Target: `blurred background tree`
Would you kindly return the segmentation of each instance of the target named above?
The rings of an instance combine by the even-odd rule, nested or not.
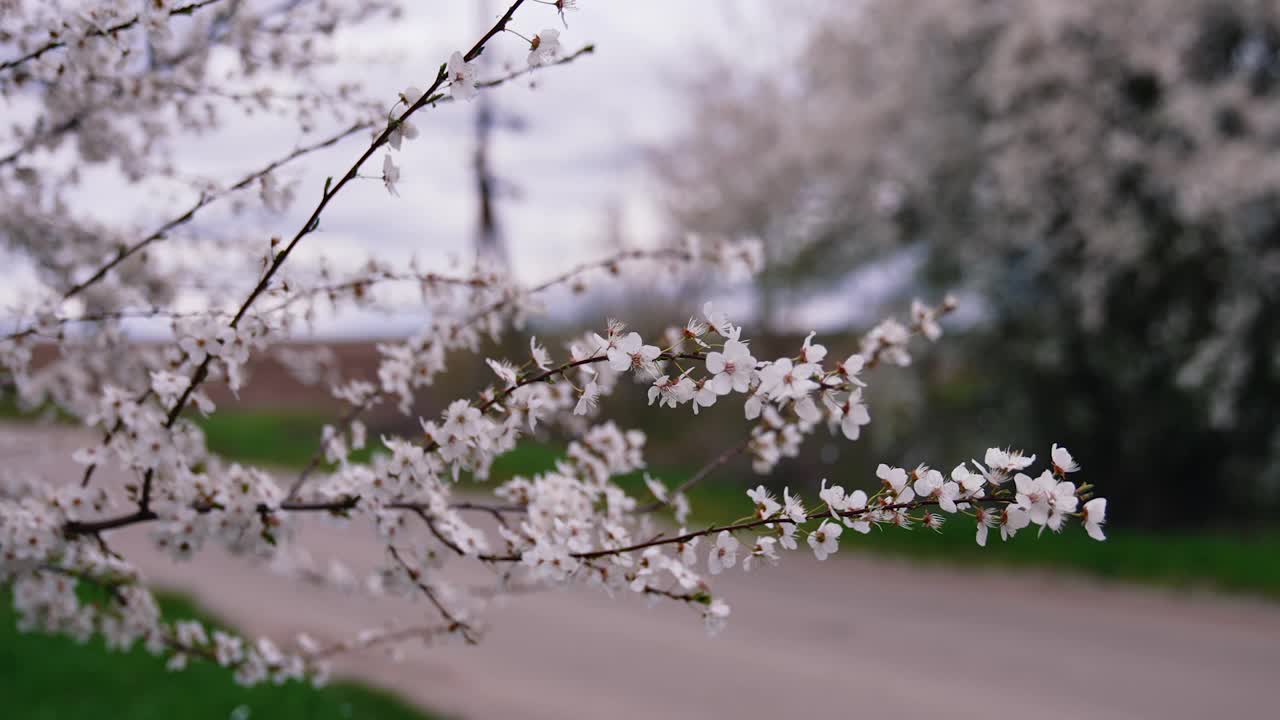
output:
[[[771,327],[797,330],[789,312],[808,297],[834,293],[847,298],[849,317],[861,317],[859,282],[898,266],[912,271],[896,288],[904,295],[947,289],[970,296],[971,322],[963,339],[948,341],[945,384],[919,402],[911,423],[940,429],[938,440],[909,448],[925,457],[950,457],[983,434],[1017,438],[1025,448],[1044,446],[1055,432],[1107,483],[1119,522],[1150,527],[1198,527],[1274,519],[1280,484],[1280,104],[1280,4],[1264,0],[1085,0],[1069,3],[1047,0],[869,0],[831,6],[795,57],[748,80],[730,77],[728,60],[710,60],[689,93],[692,109],[688,131],[654,155],[672,225],[686,231],[761,236],[767,243],[770,269],[760,291],[760,321]],[[1192,486],[1213,482],[1221,502],[1210,516],[1182,501]]]

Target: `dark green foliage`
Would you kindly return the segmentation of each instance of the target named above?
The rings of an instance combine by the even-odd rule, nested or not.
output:
[[[14,720],[168,720],[228,720],[236,711],[245,720],[263,719],[278,720],[424,720],[429,717],[387,693],[341,681],[320,689],[299,682],[244,688],[235,684],[230,671],[205,663],[194,663],[184,672],[168,672],[163,660],[138,649],[125,653],[108,651],[98,639],[83,646],[68,638],[19,633],[7,591],[0,594],[0,668],[5,708],[3,716]],[[176,618],[200,617],[202,613],[184,598],[167,594],[160,598],[165,615]]]

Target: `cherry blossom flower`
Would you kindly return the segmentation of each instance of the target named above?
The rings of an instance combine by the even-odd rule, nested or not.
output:
[[[837,363],[836,368],[836,372],[847,381],[859,387],[865,387],[865,383],[859,377],[865,365],[865,358],[860,354],[855,353],[849,356],[844,360]]]
[[[400,150],[404,140],[412,140],[418,137],[419,133],[415,125],[408,120],[393,120],[394,124],[391,131],[388,135],[388,145],[395,150]]]
[[[190,333],[180,338],[179,347],[192,362],[200,363],[211,356],[217,356],[221,350],[221,346],[217,339],[217,334],[221,326],[210,322],[197,325],[191,329]]]
[[[876,474],[886,487],[892,491],[898,503],[906,503],[911,501],[915,495],[913,488],[909,485],[907,472],[901,468],[893,468],[882,463],[877,468]]]
[[[789,488],[784,488],[783,499],[783,514],[797,524],[803,523],[807,518],[807,513],[804,507],[802,498],[797,495],[791,495]]]
[[[712,389],[719,395],[726,395],[732,392],[744,393],[748,390],[756,363],[746,344],[736,340],[728,340],[724,346],[723,352],[713,351],[708,353],[705,360],[705,368],[714,376],[711,382]]]
[[[918,300],[913,300],[911,310],[913,321],[920,329],[921,333],[931,341],[935,341],[941,337],[942,330],[936,319],[936,311]]]
[[[976,537],[976,541],[979,546],[985,547],[988,535],[989,528],[997,523],[999,519],[994,511],[988,509],[982,506],[975,506],[975,517],[977,524]]]
[[[962,463],[954,468],[951,473],[952,479],[960,485],[962,497],[970,497],[979,498],[983,497],[983,486],[987,480],[982,474],[971,472],[966,465]]]
[[[530,341],[530,348],[531,356],[535,365],[541,370],[545,371],[550,369],[551,360],[548,352],[545,347],[538,344],[536,336],[531,336]]]
[[[718,575],[725,569],[734,567],[736,560],[736,553],[741,543],[728,531],[722,531],[717,534],[716,539],[708,558],[708,572],[713,575]]]
[[[825,560],[829,555],[835,553],[838,549],[838,540],[844,528],[839,524],[835,524],[824,519],[817,529],[809,534],[807,541],[813,551],[816,558],[821,561]]]
[[[793,551],[799,548],[796,540],[797,530],[796,525],[783,523],[777,526],[779,544],[785,549]]]
[[[743,570],[749,573],[754,563],[759,559],[767,561],[771,564],[776,565],[780,559],[776,547],[778,541],[775,537],[761,536],[756,538],[755,542],[750,553],[743,560]]]
[[[788,358],[782,358],[769,364],[759,372],[761,389],[772,399],[782,399],[789,398],[797,400],[808,397],[809,393],[818,388],[818,384],[812,380],[813,365],[796,365]]]
[[[1015,535],[1017,531],[1028,526],[1031,521],[1030,515],[1020,507],[1014,506],[1005,506],[1000,513],[998,521],[1002,540],[1006,541]]]
[[[515,368],[508,363],[487,358],[486,363],[503,383],[508,387],[517,385],[517,376]]]
[[[712,600],[705,610],[703,615],[706,632],[710,635],[714,635],[722,631],[726,624],[730,613],[730,606],[722,600],[717,598]],[[564,3],[572,0],[557,0],[557,2]]]
[[[673,510],[673,515],[677,523],[685,523],[688,519],[692,510],[690,501],[685,493],[681,492],[675,494],[671,503]]]
[[[226,362],[242,365],[249,360],[251,339],[243,328],[235,328],[228,326],[220,327],[215,335],[218,346],[218,356]]]
[[[815,370],[826,356],[827,350],[824,345],[816,344],[812,344],[812,340],[816,336],[816,332],[810,332],[803,342],[800,355],[802,364],[813,366]]]
[[[697,563],[697,557],[696,548],[701,538],[695,537],[677,543],[675,549],[676,556],[684,566],[695,567]],[[681,527],[678,534],[683,537],[687,532],[687,528]]]
[[[1024,469],[1034,463],[1036,455],[1032,455],[1028,457],[1023,455],[1021,451],[1015,450],[1004,450],[997,448],[990,448],[986,451],[985,460],[986,465],[989,469],[1007,472],[1016,472]]]
[[[953,481],[948,481],[937,491],[936,498],[940,509],[949,513],[955,513],[960,509],[956,501],[965,494],[960,485]]]
[[[532,37],[530,51],[527,59],[529,65],[535,67],[548,62],[556,56],[560,50],[559,31],[552,29],[545,29]]]
[[[1066,448],[1054,444],[1052,447],[1051,456],[1055,472],[1060,475],[1065,475],[1069,473],[1078,472],[1080,468]]]
[[[831,393],[824,393],[823,398],[828,410],[830,422],[839,425],[841,431],[848,440],[853,441],[859,439],[862,427],[870,423],[871,419],[866,406],[862,401],[862,392],[860,388],[855,388],[845,398],[843,402],[838,402]]]
[[[407,87],[399,93],[400,102],[408,106],[415,104],[418,100],[422,98],[424,94],[422,90],[416,86],[411,85]]]
[[[603,337],[595,333],[590,334],[592,341],[595,345],[598,352],[607,352],[617,347],[622,338],[622,334],[625,328],[625,324],[615,319],[610,318],[607,322],[606,336]]]
[[[835,485],[828,488],[826,484],[828,479],[822,478],[819,497],[822,501],[826,503],[832,515],[833,519],[839,519],[839,513],[846,509],[846,505],[845,492],[843,487]]]
[[[1095,498],[1086,502],[1083,509],[1084,519],[1084,526],[1089,536],[1098,541],[1106,540],[1102,527],[1105,521],[1107,502],[1105,498]]]
[[[454,52],[449,59],[446,70],[450,86],[451,95],[458,100],[472,100],[477,94],[475,75],[476,71],[475,66],[465,60],[461,52]]]
[[[608,348],[607,353],[610,369],[619,372],[625,372],[630,370],[647,372],[657,378],[658,371],[655,361],[661,353],[660,349],[654,346],[644,344],[640,334],[633,332],[618,340],[613,346]]]
[[[657,379],[648,391],[648,399],[651,406],[656,399],[659,403],[659,407],[666,406],[674,408],[685,402],[692,400],[696,391],[693,381],[686,376],[682,376],[673,382],[668,376],[664,375]]]
[[[694,386],[694,391],[691,401],[693,412],[696,416],[700,408],[714,405],[718,396],[712,388],[710,380],[696,381],[689,380]]]
[[[394,196],[399,196],[396,184],[400,181],[401,173],[399,167],[397,166],[389,153],[384,158],[382,177],[386,188],[389,193]]]
[[[669,494],[665,485],[660,481],[645,473],[643,478],[645,484],[653,495],[655,499],[661,503],[666,504],[669,500]]]
[[[842,520],[845,526],[863,534],[869,533],[871,525],[866,513],[859,512],[866,509],[868,500],[867,494],[860,489],[852,492],[845,499],[845,505],[844,512],[849,513],[860,513],[851,516],[845,515]]]
[[[755,517],[758,519],[766,519],[774,517],[782,509],[782,505],[777,502],[772,495],[763,485],[759,485],[755,489],[746,491],[746,493],[755,506]]]
[[[594,377],[584,385],[574,409],[574,415],[587,415],[596,405],[600,392],[599,387]]]
[[[944,484],[944,479],[939,471],[921,466],[913,473],[917,478],[912,485],[916,496],[923,498],[931,498],[940,493]]]
[[[72,457],[75,462],[86,466],[99,464],[105,460],[105,451],[103,446],[97,445],[77,449],[73,454]]]
[[[1060,530],[1066,515],[1076,511],[1078,501],[1074,484],[1070,482],[1059,482],[1050,470],[1046,470],[1034,480],[1020,473],[1014,477],[1017,492],[1016,498],[1019,507],[1027,512],[1032,522],[1043,527],[1048,527],[1056,531]]]
[[[822,414],[813,398],[809,396],[804,396],[795,401],[793,405],[794,410],[799,418],[805,422],[810,424],[818,422],[821,418]]]
[[[724,311],[718,310],[712,302],[708,301],[703,305],[703,312],[706,319],[706,323],[709,329],[724,338],[732,338],[736,339],[735,332],[735,327],[730,321],[728,315]]]

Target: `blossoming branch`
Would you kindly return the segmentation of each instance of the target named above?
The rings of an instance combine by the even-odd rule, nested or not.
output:
[[[402,192],[399,152],[418,137],[417,111],[450,100],[465,101],[505,81],[572,61],[593,47],[565,54],[556,28],[523,34],[513,25],[526,0],[516,0],[468,50],[451,53],[422,89],[411,85],[373,114],[345,105],[359,119],[338,134],[299,147],[222,188],[206,187],[193,205],[150,233],[106,245],[82,226],[46,216],[39,225],[57,246],[45,266],[45,292],[31,298],[20,325],[0,340],[0,370],[25,406],[56,405],[98,432],[100,440],[73,453],[83,472],[57,483],[23,475],[0,485],[0,581],[10,586],[23,627],[85,638],[98,633],[119,649],[140,643],[178,670],[196,659],[233,668],[242,683],[325,676],[332,657],[356,649],[426,642],[482,642],[486,632],[484,606],[491,598],[577,584],[686,606],[713,632],[725,626],[731,607],[711,579],[740,566],[746,572],[804,550],[825,561],[853,534],[884,526],[941,531],[956,516],[972,517],[979,546],[1029,528],[1062,532],[1073,520],[1102,541],[1107,502],[1074,478],[1081,469],[1067,449],[1054,445],[1037,473],[1036,456],[998,447],[951,467],[879,465],[861,477],[822,479],[815,499],[793,489],[814,484],[798,477],[776,494],[762,484],[746,492],[740,520],[694,528],[688,490],[740,455],[766,475],[820,430],[856,442],[873,416],[862,394],[874,367],[911,365],[914,339],[938,340],[955,300],[913,304],[907,319],[886,318],[863,337],[857,351],[838,359],[811,333],[790,356],[763,358],[732,313],[711,303],[659,336],[646,336],[615,319],[551,348],[531,337],[518,357],[478,357],[482,341],[522,326],[548,289],[583,285],[637,267],[706,287],[717,278],[759,272],[764,258],[759,242],[690,239],[671,246],[625,249],[527,288],[493,268],[453,274],[374,260],[355,272],[295,272],[286,265],[343,190],[360,181],[380,182],[391,197]],[[26,0],[0,0],[35,35],[16,33],[18,55],[0,62],[0,92],[14,94],[29,85],[82,89],[145,83],[151,111],[205,90],[239,101],[253,94],[233,85],[216,87],[184,58],[281,36],[281,27],[357,21],[387,8],[380,2],[353,16],[322,2],[255,16],[238,4],[99,1],[86,13],[65,18]],[[250,358],[274,348],[302,376],[323,360],[279,345],[328,306],[367,309],[402,308],[393,286],[414,286],[431,321],[411,338],[378,346],[379,364],[369,377],[334,377],[328,389],[348,410],[323,430],[319,451],[303,471],[288,479],[211,454],[190,412],[218,412],[205,386],[243,387]],[[302,580],[354,592],[419,598],[423,617],[408,626],[379,627],[327,646],[304,634],[285,647],[270,639],[249,640],[190,621],[164,620],[139,570],[110,548],[114,530],[146,525],[151,543],[178,561],[200,562],[209,546],[264,560]],[[363,131],[372,137],[343,173],[325,179],[317,202],[289,239],[271,237],[253,251],[251,288],[234,303],[220,290],[200,310],[178,308],[170,295],[142,291],[163,274],[146,256],[208,205],[255,186],[265,209],[285,213],[300,193],[274,179],[279,167]],[[604,416],[602,402],[624,382],[642,383],[653,413],[676,413],[696,431],[702,410],[725,402],[741,408],[743,435],[678,486],[646,473],[643,497],[626,492],[616,478],[647,469],[645,433],[621,428]],[[445,355],[464,353],[493,377],[478,395],[455,399],[436,417],[418,417],[419,435],[379,437],[371,461],[355,462],[353,452],[371,445],[362,415],[382,402],[409,416],[416,394],[448,372]],[[317,570],[296,531],[306,515],[344,518],[376,535],[385,552],[378,570],[362,579],[337,564]],[[459,488],[462,476],[487,481],[493,464],[541,426],[555,426],[572,439],[553,470],[496,484],[489,499]],[[474,61],[490,43],[512,38],[528,66],[482,83]],[[174,339],[162,347],[130,351],[123,321],[140,316],[170,319]],[[47,126],[20,134],[13,167],[26,171],[38,147],[84,130],[79,119],[50,136]],[[457,586],[439,573],[448,562],[477,563],[495,570],[493,584]],[[325,63],[322,51],[298,46],[279,65],[308,74]],[[141,67],[132,61],[147,44],[174,49],[173,66]],[[577,5],[567,0],[530,0],[561,19]],[[62,177],[52,168],[28,192],[42,199]],[[59,357],[42,367],[32,361],[36,343],[52,343]],[[162,147],[134,157],[136,172],[149,176]],[[110,468],[129,480],[117,484],[97,469]],[[853,488],[874,477],[874,491]]]

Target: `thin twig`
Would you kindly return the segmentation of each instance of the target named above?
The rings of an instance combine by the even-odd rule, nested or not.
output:
[[[686,480],[670,492],[670,496],[673,497],[688,490],[695,485],[703,480],[714,471],[750,448],[750,439],[726,450],[702,467]],[[636,512],[643,513],[653,512],[667,505],[666,501],[656,500],[638,508]]]
[[[432,604],[446,621],[450,624],[450,631],[459,631],[469,644],[476,644],[478,639],[469,625],[455,617],[440,599],[434,589],[428,584],[421,580],[421,572],[407,563],[402,557],[394,545],[388,545],[387,548],[390,554],[403,569],[414,584]]]

